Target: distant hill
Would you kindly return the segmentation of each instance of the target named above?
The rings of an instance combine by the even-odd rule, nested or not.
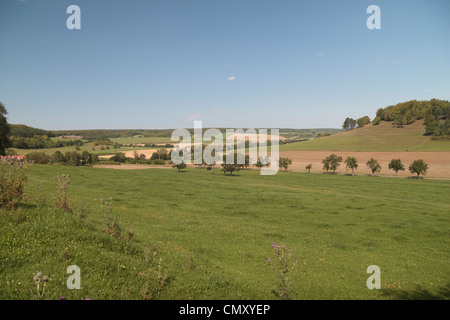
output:
[[[280,146],[280,150],[289,151],[325,151],[329,150],[342,151],[450,151],[450,102],[446,100],[433,99],[421,101],[412,100],[381,108],[376,111],[376,116],[372,121],[367,115],[358,119],[346,118],[342,126],[345,131],[337,134]]]
[[[9,136],[10,135],[11,136],[27,138],[31,138],[36,135],[45,135],[49,137],[54,137],[55,135],[53,132],[41,129],[31,127],[26,125],[20,124],[9,124],[10,130]]]
[[[433,140],[433,137],[429,135],[424,135],[425,131],[424,120],[418,120],[413,123],[402,127],[398,127],[391,122],[386,121],[382,121],[377,125],[371,123],[360,128],[356,128],[342,132],[333,135],[280,146],[281,151],[359,151],[450,151],[450,140],[444,141]]]

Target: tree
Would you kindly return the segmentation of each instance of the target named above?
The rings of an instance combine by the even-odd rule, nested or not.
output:
[[[58,150],[56,150],[52,156],[51,159],[52,163],[65,163],[66,161],[66,159],[64,155]]]
[[[371,158],[366,164],[370,169],[372,173],[372,177],[373,177],[375,172],[380,172],[382,168],[380,164],[373,158]]]
[[[347,117],[344,122],[342,126],[342,127],[345,131],[349,130],[350,125],[349,122],[349,118]]]
[[[114,156],[112,156],[109,160],[117,162],[119,162],[123,163],[127,161],[127,157],[126,157],[125,153],[121,152],[117,152]]]
[[[74,151],[69,151],[65,153],[66,163],[67,165],[74,166],[79,166],[81,161],[81,156],[78,152]]]
[[[306,170],[307,170],[309,174],[312,168],[312,164],[311,163],[306,166]]]
[[[84,150],[81,154],[81,161],[82,165],[91,164],[93,163],[93,155],[91,154],[86,150]]]
[[[333,173],[336,172],[337,167],[339,167],[341,162],[342,162],[342,157],[338,156],[334,154],[333,154],[331,155],[330,156],[330,169],[333,170]]]
[[[424,175],[425,175],[428,169],[428,164],[421,159],[413,161],[413,163],[409,166],[409,170],[412,174],[416,173],[418,178],[421,174]]]
[[[327,158],[326,158],[322,160],[323,168],[328,174],[328,172],[330,169],[330,160],[328,156]]]
[[[429,122],[426,125],[425,131],[425,135],[433,135],[438,131],[439,125],[439,121],[437,120],[433,120]]]
[[[351,118],[347,117],[344,122],[342,126],[343,129],[345,130],[349,130],[355,128],[357,124],[357,121]]]
[[[400,159],[392,159],[388,166],[389,168],[390,169],[395,171],[397,175],[398,171],[404,171],[405,169],[405,168]]]
[[[7,111],[3,103],[1,101],[0,103],[0,156],[5,156],[6,154],[6,150],[9,146],[9,142],[8,137],[10,130],[10,128],[7,121],[6,114],[7,116]]]
[[[342,163],[342,157],[338,156],[334,154],[332,154],[326,158],[323,161],[322,159],[323,167],[327,172],[331,169],[334,173],[340,164],[341,161]]]
[[[264,166],[269,166],[270,162],[270,159],[268,157],[262,158],[264,157],[260,156],[257,161],[256,166],[256,167],[261,168]]]
[[[348,168],[352,170],[352,174],[354,177],[354,172],[358,167],[358,163],[356,158],[350,156],[344,161],[346,165],[346,168]]]
[[[173,164],[173,167],[178,169],[179,172],[183,169],[187,167],[187,166],[184,162],[183,160],[180,164]]]
[[[365,125],[370,123],[370,118],[367,116],[363,116],[365,117],[362,117],[356,120],[356,122],[358,126],[359,127],[363,127]]]
[[[374,118],[373,123],[373,125],[379,125],[381,121],[381,117],[377,116],[378,117]]]
[[[292,160],[289,158],[279,158],[279,166],[280,170],[282,168],[284,168],[286,172],[288,167],[291,163],[292,165]]]
[[[222,170],[224,173],[225,176],[226,172],[230,172],[231,175],[233,175],[233,171],[239,171],[239,165],[233,164],[228,164],[224,163],[220,166],[222,166]]]

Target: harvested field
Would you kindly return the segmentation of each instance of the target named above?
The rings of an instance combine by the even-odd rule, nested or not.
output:
[[[150,159],[153,153],[162,148],[155,148],[153,149],[140,149],[124,151],[119,151],[117,152],[122,152],[124,153],[126,157],[133,157],[134,155],[134,151],[136,151],[140,156],[140,154],[144,154],[146,157],[146,159]],[[111,155],[102,155],[98,157],[104,159],[108,159],[113,156]],[[169,153],[171,152],[171,148],[166,148],[166,149]]]
[[[341,173],[351,173],[351,170],[346,171],[344,160],[349,156],[355,157],[358,161],[359,166],[355,173],[372,173],[366,166],[366,162],[372,157],[376,159],[380,164],[382,168],[379,174],[386,175],[395,175],[395,171],[389,170],[388,165],[392,159],[400,159],[404,165],[406,170],[397,174],[400,176],[410,176],[411,174],[408,170],[409,165],[415,160],[422,159],[428,163],[428,171],[425,177],[441,177],[450,178],[450,151],[424,152],[362,152],[340,151],[280,151],[280,157],[287,157],[292,159],[292,164],[288,170],[304,172],[306,171],[305,167],[312,162],[312,171],[317,172],[322,171],[322,160],[332,153],[342,157],[343,161],[336,172]]]
[[[399,176],[412,176],[407,167],[415,160],[422,159],[428,163],[428,171],[425,177],[450,178],[450,151],[422,152],[365,152],[343,151],[280,151],[280,157],[287,157],[292,159],[292,165],[289,166],[289,171],[304,172],[306,171],[305,167],[312,162],[312,172],[322,172],[322,160],[332,153],[342,157],[343,161],[336,171],[338,173],[351,173],[351,170],[346,170],[344,161],[349,155],[357,159],[359,166],[355,173],[358,174],[371,174],[370,170],[366,166],[366,162],[372,157],[376,159],[382,167],[379,175],[395,175],[395,171],[389,170],[388,165],[392,159],[400,159],[404,165],[406,170],[397,174]],[[164,166],[148,165],[96,165],[95,167],[109,168],[126,170],[129,169],[143,169],[160,168]],[[148,159],[158,149],[146,149],[142,150],[137,150],[138,154],[144,153]],[[133,157],[133,151],[125,151],[126,157]],[[107,158],[112,156],[101,156]]]

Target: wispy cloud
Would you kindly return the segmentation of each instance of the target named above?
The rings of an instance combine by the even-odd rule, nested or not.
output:
[[[200,119],[202,117],[202,113],[196,113],[198,114],[194,114],[186,118],[185,121],[192,121],[198,119]]]
[[[317,53],[316,56],[321,57],[323,57],[323,54],[321,53]]]
[[[230,77],[226,80],[230,81],[234,81],[235,79],[235,77],[233,76]]]

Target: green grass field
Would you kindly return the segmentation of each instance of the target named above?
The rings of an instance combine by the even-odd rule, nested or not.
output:
[[[450,141],[435,141],[431,140],[431,136],[424,136],[425,129],[422,122],[417,122],[402,128],[394,128],[390,122],[382,122],[380,125],[374,125],[370,124],[362,128],[358,128],[330,136],[313,139],[306,141],[293,143],[279,146],[281,151],[450,151]]]
[[[278,279],[266,261],[267,256],[274,260],[271,243],[285,244],[300,261],[291,274],[291,298],[297,299],[448,299],[450,282],[450,216],[450,181],[412,180],[407,179],[280,172],[273,176],[262,176],[255,170],[239,171],[236,176],[224,176],[217,168],[214,175],[204,169],[187,169],[184,173],[169,169],[125,170],[34,165],[30,168],[26,191],[29,197],[18,210],[0,213],[0,299],[35,299],[37,290],[32,277],[38,270],[51,277],[44,299],[57,299],[62,296],[68,299],[141,299],[143,291],[158,268],[153,262],[151,275],[146,277],[144,272],[150,267],[144,258],[145,248],[153,244],[157,246],[157,258],[162,257],[160,271],[169,277],[155,299],[277,299],[272,292]],[[99,199],[112,199],[112,215],[117,217],[123,235],[127,229],[133,230],[135,242],[105,234]],[[55,207],[57,172],[71,173],[68,196],[74,211],[70,214]],[[73,264],[80,266],[82,290],[69,290],[66,286],[66,267]],[[366,268],[375,264],[381,268],[381,290],[368,290]]]

